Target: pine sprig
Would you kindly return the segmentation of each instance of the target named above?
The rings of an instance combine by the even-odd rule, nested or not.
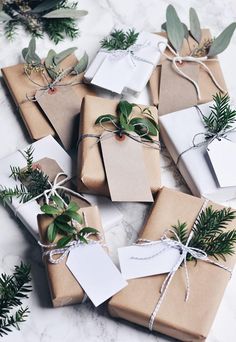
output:
[[[126,50],[134,44],[137,40],[139,33],[135,32],[134,28],[127,31],[126,32],[122,30],[115,30],[111,33],[109,37],[104,38],[100,43],[101,43],[101,47],[109,51],[116,50]]]
[[[223,95],[219,93],[213,96],[214,102],[214,104],[209,108],[211,108],[211,112],[209,116],[207,116],[203,115],[203,119],[205,127],[207,130],[209,134],[210,135],[205,137],[211,137],[216,134],[222,132],[229,130],[235,122],[236,120],[236,110],[232,109],[230,105],[230,98],[228,94]]]
[[[13,327],[19,329],[19,323],[24,322],[29,314],[29,310],[28,307],[22,308],[22,300],[28,298],[29,293],[32,289],[31,285],[28,284],[31,280],[30,271],[30,266],[23,263],[21,263],[20,266],[15,266],[15,269],[12,275],[8,275],[4,273],[0,275],[0,336],[6,335],[11,332]],[[11,313],[12,309],[16,309],[15,313]]]
[[[200,214],[192,230],[194,234],[190,241],[188,246],[191,247],[198,248],[206,252],[207,255],[213,257],[217,259],[220,258],[224,260],[227,255],[233,255],[235,252],[234,246],[236,242],[236,230],[225,231],[228,225],[236,216],[236,211],[234,211],[229,208],[224,208],[221,210],[215,210],[210,206]],[[178,222],[177,225],[172,227],[177,234],[180,240],[185,245],[188,237],[187,224]],[[187,260],[193,260],[193,257],[191,255],[187,255]],[[174,235],[172,239],[177,239]]]

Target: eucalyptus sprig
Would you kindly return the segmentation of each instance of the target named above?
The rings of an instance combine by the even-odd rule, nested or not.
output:
[[[127,31],[119,30],[115,30],[111,32],[110,36],[103,39],[100,43],[101,43],[101,47],[109,51],[116,50],[126,50],[134,44],[136,43],[139,34],[137,31],[136,33],[134,29],[130,29]]]
[[[36,43],[35,38],[32,38],[29,43],[29,47],[22,49],[22,55],[25,61],[25,71],[27,75],[30,75],[32,71],[36,72],[40,72],[45,79],[49,82],[50,81],[46,79],[48,74],[53,81],[57,79],[61,79],[66,76],[71,75],[77,75],[85,71],[87,67],[88,63],[88,56],[86,51],[83,56],[79,61],[79,62],[74,65],[68,69],[64,70],[60,67],[60,63],[69,56],[74,53],[77,48],[75,47],[69,48],[60,52],[61,53],[57,53],[52,49],[50,49],[44,61],[37,55],[36,50]]]
[[[41,0],[37,1],[31,0],[27,1],[23,0],[4,0],[1,2],[0,15],[0,22],[3,22],[6,37],[10,40],[14,38],[17,32],[17,28],[21,26],[34,37],[43,37],[44,33],[47,33],[50,39],[53,40],[56,44],[61,41],[66,37],[73,39],[78,36],[79,32],[76,24],[76,20],[84,16],[89,12],[77,9],[79,3],[75,2],[70,2],[66,0]]]
[[[29,148],[24,151],[26,159],[26,167],[22,169],[20,167],[10,166],[11,173],[10,177],[17,181],[21,181],[21,185],[17,185],[13,188],[1,186],[0,191],[0,202],[5,205],[7,202],[12,201],[13,197],[19,198],[22,203],[28,202],[31,199],[41,194],[50,187],[48,176],[41,170],[40,165],[34,163],[33,158],[34,149],[31,145]]]
[[[6,335],[13,330],[12,328],[20,329],[19,324],[25,321],[29,313],[28,307],[22,308],[22,300],[28,298],[28,293],[33,290],[29,282],[31,281],[30,270],[30,266],[21,262],[20,266],[15,266],[15,269],[12,275],[8,275],[4,273],[0,275],[0,336]],[[12,312],[14,309],[14,313]]]
[[[180,53],[185,39],[187,43],[190,36],[195,40],[196,44],[193,50],[190,51],[190,55],[196,57],[201,57],[205,56],[210,57],[214,57],[222,52],[227,48],[229,44],[236,27],[236,23],[234,22],[224,29],[222,33],[217,37],[213,39],[202,41],[202,34],[200,22],[196,11],[194,8],[190,8],[189,13],[190,28],[189,30],[186,24],[182,23],[173,5],[168,5],[166,12],[166,22],[162,25],[162,29],[167,32],[167,36],[170,43],[177,53]]]
[[[148,107],[143,109],[137,105],[126,101],[120,101],[117,107],[117,116],[111,114],[107,114],[99,116],[95,121],[95,125],[106,123],[111,123],[115,128],[115,133],[121,137],[126,132],[134,132],[139,135],[142,139],[153,142],[152,136],[157,136],[159,128],[149,108]],[[133,117],[132,112],[135,107],[138,108],[140,113],[143,117]]]
[[[75,202],[70,202],[65,207],[65,203],[57,196],[51,196],[52,203],[50,205],[46,204],[41,206],[41,211],[49,216],[53,217],[53,221],[50,224],[47,229],[47,238],[48,242],[53,243],[57,237],[58,233],[63,236],[57,241],[57,247],[61,248],[65,246],[72,241],[80,241],[83,243],[88,243],[86,236],[88,234],[96,234],[98,233],[97,229],[89,227],[85,227],[78,230],[78,224],[80,227],[85,224],[84,219],[82,215],[78,213],[79,207]]]
[[[213,96],[214,104],[209,108],[211,108],[211,112],[209,116],[202,115],[202,116],[206,130],[207,128],[207,133],[206,138],[210,138],[215,135],[221,132],[223,133],[232,128],[232,126],[236,121],[236,110],[232,109],[230,105],[230,98],[228,94],[223,95],[220,93]]]
[[[225,231],[229,222],[231,222],[236,216],[236,211],[232,210],[229,208],[224,208],[220,210],[216,210],[209,206],[205,210],[201,212],[192,230],[194,234],[189,243],[188,246],[200,249],[204,251],[208,256],[212,256],[218,260],[220,258],[226,260],[226,255],[232,255],[236,252],[234,248],[236,241],[236,230],[231,230]],[[179,221],[177,225],[172,226],[179,238],[181,242],[185,245],[187,241],[189,235],[187,227],[187,223],[181,223]],[[189,253],[186,259],[190,261],[194,259]],[[171,237],[176,240],[175,236]]]

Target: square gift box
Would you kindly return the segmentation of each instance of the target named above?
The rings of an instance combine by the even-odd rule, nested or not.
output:
[[[189,296],[187,301],[185,301],[186,282],[185,266],[179,267],[175,273],[169,285],[163,298],[156,315],[154,313],[153,330],[184,341],[196,342],[205,340],[210,330],[227,285],[230,279],[230,274],[227,270],[204,261],[198,260],[196,264],[195,261],[187,261],[187,267],[189,278]],[[149,216],[139,238],[153,241],[160,240],[165,232],[178,222],[182,223],[186,222],[189,233],[204,203],[202,199],[166,188],[163,188],[158,194]],[[128,286],[113,297],[109,303],[109,312],[114,317],[122,318],[145,327],[149,327],[151,316],[156,306],[161,295],[160,291],[167,274],[160,274],[134,279],[128,280]],[[226,255],[226,261],[218,260],[225,267],[232,269],[236,260],[235,254],[230,256]],[[227,224],[226,230],[236,228],[236,219],[233,220]],[[210,201],[207,205],[211,205],[213,209],[221,210],[223,207]],[[150,260],[133,260],[137,263],[149,262],[151,260],[155,260],[155,252],[152,251],[154,255]],[[138,259],[138,254],[134,257]],[[214,261],[218,261],[212,257]]]

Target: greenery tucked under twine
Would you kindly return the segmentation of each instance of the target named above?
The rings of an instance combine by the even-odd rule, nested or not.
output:
[[[196,42],[194,48],[190,51],[190,55],[194,57],[213,57],[221,53],[227,48],[229,44],[236,27],[236,22],[232,23],[218,36],[216,38],[203,40],[200,22],[196,11],[194,8],[190,8],[189,14],[190,28],[188,29],[187,25],[181,22],[175,9],[172,5],[168,5],[166,13],[166,22],[162,25],[162,29],[167,32],[167,36],[170,43],[177,53],[180,53],[185,39],[189,44],[188,40],[191,36]]]
[[[126,50],[130,47],[136,43],[139,33],[135,32],[135,30],[134,29],[130,29],[126,31],[120,30],[115,30],[111,33],[109,37],[104,38],[100,43],[101,43],[101,47],[109,51],[116,50]]]
[[[114,131],[117,135],[121,137],[126,132],[134,132],[140,136],[142,140],[146,140],[150,142],[154,142],[152,136],[157,136],[159,128],[149,108],[145,108],[143,109],[137,105],[126,101],[120,101],[117,107],[117,116],[111,114],[107,114],[99,116],[95,122],[96,125],[106,123],[110,123],[114,126],[115,130]],[[139,113],[142,117],[133,116],[133,110],[135,107],[139,109]]]
[[[28,307],[22,307],[22,300],[28,298],[29,291],[32,291],[31,285],[29,283],[31,279],[30,274],[30,266],[21,262],[20,266],[15,266],[15,269],[12,275],[8,275],[4,273],[0,275],[0,336],[6,335],[13,330],[12,328],[20,329],[19,324],[25,321],[28,316],[29,312]]]
[[[194,234],[189,243],[188,246],[200,249],[206,252],[207,256],[211,256],[217,259],[221,258],[225,261],[227,255],[233,255],[235,252],[234,246],[236,242],[236,230],[229,230],[225,231],[229,222],[236,218],[236,211],[234,211],[229,208],[224,208],[220,210],[216,210],[209,206],[200,214],[192,230]],[[177,225],[172,226],[179,238],[181,242],[185,245],[188,239],[189,233],[187,227],[187,223],[181,223],[179,221]],[[189,253],[187,256],[187,260],[190,261],[194,259]],[[174,234],[172,238],[176,240]]]
[[[57,242],[57,247],[61,248],[65,246],[72,241],[79,241],[83,243],[87,243],[86,234],[97,234],[98,232],[95,228],[87,227],[81,228],[83,229],[78,229],[78,225],[82,226],[86,223],[82,215],[78,213],[79,207],[75,202],[70,202],[65,207],[65,203],[57,196],[52,196],[52,205],[45,204],[41,207],[41,211],[49,216],[53,217],[53,221],[50,224],[47,229],[47,238],[48,242],[53,243],[57,237],[58,233],[62,236]]]
[[[46,33],[52,41],[56,44],[61,41],[66,37],[73,39],[78,36],[79,32],[76,21],[83,16],[87,15],[87,11],[77,9],[79,3],[75,2],[70,2],[66,0],[42,0],[36,1],[32,0],[27,1],[21,0],[2,0],[0,6],[0,22],[3,22],[5,35],[10,41],[14,38],[17,32],[17,28],[21,26],[34,37],[43,37],[44,33]]]
[[[69,56],[78,48],[74,47],[61,51],[60,53],[56,53],[54,50],[50,49],[44,61],[42,61],[40,57],[36,54],[36,43],[35,38],[32,38],[29,43],[29,47],[22,49],[22,55],[25,61],[25,71],[27,75],[30,75],[32,71],[41,73],[45,80],[49,83],[48,74],[53,81],[57,80],[61,80],[65,77],[69,75],[78,75],[83,72],[84,72],[87,66],[88,62],[88,56],[86,52],[84,54],[82,58],[73,66],[65,70],[61,69],[60,64],[63,60]]]

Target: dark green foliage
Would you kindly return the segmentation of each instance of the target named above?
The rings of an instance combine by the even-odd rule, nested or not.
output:
[[[201,249],[201,250],[205,251],[208,256],[211,256],[217,259],[221,257],[224,261],[227,255],[233,255],[235,251],[234,250],[234,246],[236,242],[236,230],[231,230],[225,231],[228,225],[236,216],[236,211],[234,211],[229,208],[224,208],[221,210],[215,210],[210,206],[200,214],[192,230],[194,232],[193,236],[190,241],[188,246]],[[176,232],[180,239],[183,244],[186,244],[188,236],[187,225],[186,223],[179,223],[179,221],[177,225],[172,227]],[[191,255],[187,255],[187,260],[193,260],[193,257]],[[172,237],[176,240],[175,236]]]
[[[132,29],[129,30],[125,32],[122,30],[115,30],[111,33],[109,37],[104,38],[101,42],[101,47],[109,51],[114,50],[125,50],[132,46],[136,41],[138,37],[139,33],[137,33]]]
[[[29,297],[27,296],[32,289],[29,283],[31,279],[30,274],[30,266],[22,263],[21,262],[20,266],[15,266],[15,269],[12,275],[1,274],[0,279],[0,336],[6,335],[11,332],[13,327],[19,329],[19,323],[24,322],[29,314],[29,310],[28,307],[22,308],[22,300]],[[11,313],[14,308],[15,312]]]
[[[152,136],[157,136],[158,132],[158,126],[149,108],[142,109],[137,104],[132,104],[126,101],[120,101],[117,107],[117,111],[118,117],[110,114],[106,114],[98,117],[94,124],[112,123],[114,126],[114,130],[120,137],[126,132],[134,132],[140,136],[143,140],[153,141]],[[139,108],[140,113],[144,117],[132,117],[132,112],[135,107]]]
[[[208,132],[206,138],[209,138],[220,132],[226,131],[230,129],[232,125],[236,120],[236,110],[233,110],[230,105],[230,98],[228,94],[223,95],[219,94],[215,94],[217,95],[213,96],[214,102],[213,106],[209,108],[211,108],[211,112],[209,116],[208,117],[203,115],[203,118],[205,126]]]
[[[74,240],[79,240],[84,243],[87,243],[86,234],[96,234],[99,232],[95,229],[90,227],[85,227],[79,230],[77,230],[76,226],[77,222],[80,225],[84,224],[84,220],[82,216],[78,212],[79,208],[77,204],[73,202],[71,202],[66,206],[60,198],[56,196],[52,196],[52,204],[49,205],[45,204],[41,207],[41,211],[46,214],[53,217],[53,222],[48,226],[47,233],[47,238],[50,243],[54,242],[58,234],[63,235],[57,242],[57,247],[61,248],[65,246],[70,242]]]

